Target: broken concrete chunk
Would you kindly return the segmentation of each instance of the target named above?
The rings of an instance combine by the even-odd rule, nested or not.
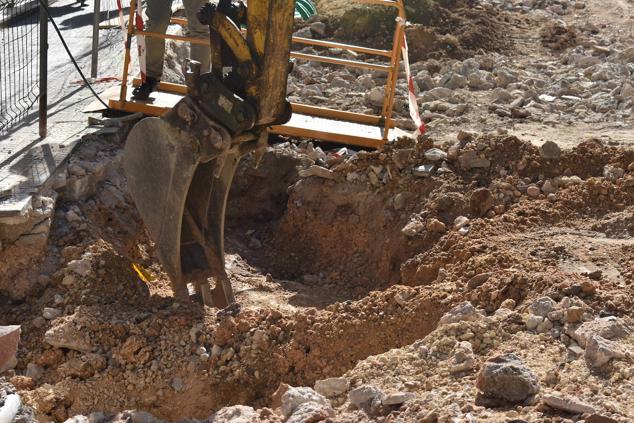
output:
[[[402,234],[408,237],[414,237],[421,233],[425,230],[425,225],[419,220],[415,218],[406,224],[401,230]]]
[[[379,388],[371,385],[362,385],[350,391],[348,396],[349,402],[358,408],[370,413],[378,407],[379,407],[386,396]]]
[[[90,339],[90,335],[84,330],[78,329],[74,323],[76,318],[77,312],[76,314],[58,319],[57,324],[49,329],[44,335],[44,340],[50,345],[57,348],[65,348],[83,352],[92,352],[93,346]]]
[[[611,360],[625,357],[625,352],[621,346],[617,343],[604,338],[598,335],[594,335],[589,337],[586,343],[585,355],[584,355],[588,364],[593,367],[600,367],[606,364]]]
[[[415,398],[415,394],[410,392],[398,392],[389,394],[383,399],[382,403],[389,406],[398,405],[402,404],[414,398]]]
[[[540,388],[537,377],[533,371],[525,365],[523,361],[515,354],[509,353],[490,358],[484,364],[477,376],[476,382],[476,386],[482,393],[485,398],[500,400],[515,404],[522,403],[533,396],[538,393]]]
[[[429,176],[433,173],[434,167],[434,165],[429,164],[425,164],[416,167],[412,169],[412,174],[415,176],[424,178]]]
[[[426,151],[425,151],[424,155],[426,159],[432,161],[436,161],[445,160],[447,157],[447,153],[440,149],[436,148],[432,148]]]
[[[241,405],[233,405],[235,406],[224,407],[209,417],[208,422],[211,423],[251,423],[257,416],[257,412],[252,407]]]
[[[286,421],[286,423],[296,423],[317,422],[326,420],[334,416],[334,410],[328,405],[312,402],[308,402],[306,403],[300,404]]]
[[[581,324],[578,328],[569,330],[566,333],[585,349],[587,340],[592,336],[597,335],[609,340],[613,340],[622,338],[632,333],[632,329],[620,318],[612,316],[600,318]]]
[[[529,307],[529,311],[534,315],[542,317],[547,317],[548,313],[554,310],[557,304],[552,298],[548,297],[542,297],[537,300]]]
[[[316,165],[311,165],[309,168],[300,170],[298,173],[300,177],[305,178],[313,176],[328,179],[335,179],[334,173],[330,170],[326,168]]]
[[[583,402],[576,398],[572,397],[564,397],[556,395],[544,395],[542,398],[542,402],[548,406],[552,408],[574,414],[592,413],[596,412],[595,408],[588,404]]]
[[[0,373],[13,368],[17,363],[17,357],[16,359],[17,350],[20,338],[21,327],[17,325],[13,325],[11,326],[0,326]]]
[[[283,414],[287,418],[293,414],[298,409],[300,405],[307,403],[314,403],[325,406],[330,407],[330,402],[323,396],[311,388],[307,387],[289,387],[281,398],[281,409]]]
[[[450,370],[452,374],[468,371],[474,368],[476,364],[471,342],[466,341],[462,341],[457,343],[454,347]]]
[[[459,230],[460,229],[461,229],[470,223],[470,221],[467,217],[463,216],[458,216],[454,221],[454,228]]]
[[[439,326],[448,324],[455,323],[462,321],[475,321],[480,319],[484,317],[470,302],[464,302],[449,311],[442,316],[438,324]]]
[[[84,258],[70,261],[67,266],[70,270],[81,276],[87,276],[91,273],[92,269],[92,263],[89,257]]]
[[[334,397],[342,394],[346,392],[349,388],[349,383],[348,379],[341,377],[336,378],[330,378],[316,381],[314,388],[316,392],[328,398]]]
[[[61,310],[54,308],[49,307],[45,307],[43,310],[42,315],[44,318],[48,320],[52,320],[58,317],[62,314]]]

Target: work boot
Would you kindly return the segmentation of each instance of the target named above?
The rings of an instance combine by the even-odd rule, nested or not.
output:
[[[132,98],[140,100],[147,100],[151,92],[155,91],[158,85],[159,81],[158,79],[151,77],[146,77],[146,80],[139,86],[134,89],[132,93]]]

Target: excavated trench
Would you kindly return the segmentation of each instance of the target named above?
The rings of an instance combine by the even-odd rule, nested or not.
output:
[[[221,315],[198,304],[174,304],[168,281],[153,253],[139,217],[127,195],[113,197],[113,186],[125,194],[125,182],[118,171],[119,155],[113,150],[113,163],[91,197],[79,201],[62,196],[58,202],[46,256],[47,260],[57,264],[51,274],[51,284],[36,296],[9,303],[23,327],[24,354],[19,357],[19,369],[32,363],[44,369],[37,388],[25,394],[41,415],[60,422],[73,415],[96,411],[115,412],[126,409],[143,409],[163,419],[204,418],[224,406],[233,404],[270,405],[272,394],[281,382],[297,385],[311,385],[318,379],[340,375],[368,356],[411,343],[431,332],[446,307],[437,293],[389,289],[399,281],[400,266],[414,246],[404,243],[400,231],[409,213],[393,213],[393,193],[375,194],[350,182],[298,177],[298,167],[307,164],[307,157],[288,148],[276,148],[267,153],[257,169],[248,157],[236,176],[229,204],[227,228],[227,268],[243,310],[236,316]],[[62,316],[48,325],[31,318],[53,303],[62,310]],[[434,184],[422,184],[410,196],[426,195]],[[88,270],[78,273],[70,270],[80,262],[88,262]],[[83,217],[81,223],[67,221],[69,211]],[[83,160],[81,148],[75,156]]]
[[[58,202],[44,262],[29,272],[49,275],[50,282],[38,294],[3,305],[14,314],[5,323],[23,324],[23,347],[19,356],[18,372],[34,364],[43,370],[35,388],[25,392],[25,400],[36,407],[40,417],[63,421],[71,415],[139,409],[166,420],[204,418],[226,405],[269,406],[279,383],[311,387],[316,380],[342,375],[368,356],[413,343],[431,333],[445,310],[466,299],[492,313],[508,298],[518,305],[549,288],[561,293],[575,288],[564,273],[544,272],[530,249],[552,233],[551,225],[570,225],[569,219],[589,219],[588,231],[600,227],[604,215],[632,226],[626,215],[618,212],[632,200],[600,181],[561,197],[552,210],[544,211],[547,203],[514,205],[503,195],[509,182],[497,182],[495,174],[502,167],[525,179],[541,173],[549,178],[570,173],[591,181],[608,163],[624,167],[633,160],[630,152],[621,153],[587,142],[553,163],[540,160],[536,147],[511,137],[482,138],[470,144],[496,164],[495,170],[463,170],[457,166],[441,177],[421,178],[406,170],[423,162],[430,143],[412,144],[404,140],[379,152],[360,152],[348,158],[325,158],[332,173],[327,177],[299,177],[298,171],[314,163],[306,149],[283,145],[270,149],[257,169],[247,157],[236,176],[230,197],[227,226],[227,270],[243,310],[234,316],[195,304],[174,304],[168,280],[154,256],[151,243],[126,192],[119,166],[117,143],[107,142],[98,149],[110,152],[110,161],[91,195],[81,200],[64,195]],[[450,229],[458,215],[473,218],[470,238]],[[52,305],[61,311],[61,316],[48,322],[35,318]],[[539,229],[547,233],[524,239],[512,234]],[[488,209],[508,212],[494,219],[479,219]],[[482,186],[489,186],[496,201],[480,198]],[[87,160],[85,152],[82,146],[72,160]],[[610,195],[599,202],[593,193],[606,191]],[[493,272],[472,287],[474,276]],[[82,219],[68,221],[70,210]]]

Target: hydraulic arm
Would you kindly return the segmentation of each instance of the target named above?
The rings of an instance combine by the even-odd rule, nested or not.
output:
[[[224,224],[227,199],[234,174],[241,158],[250,153],[261,154],[267,145],[269,126],[286,123],[292,114],[286,95],[295,0],[250,0],[247,7],[241,2],[222,0],[216,5],[208,4],[199,13],[199,21],[210,26],[212,72],[201,74],[197,62],[189,61],[184,66],[189,93],[161,118],[144,118],[129,133],[124,152],[124,166],[130,193],[155,245],[157,254],[170,278],[176,297],[188,298],[187,283],[193,283],[206,305],[223,308],[235,302],[234,294],[225,269],[224,252]],[[247,38],[241,34],[240,26],[246,24]]]

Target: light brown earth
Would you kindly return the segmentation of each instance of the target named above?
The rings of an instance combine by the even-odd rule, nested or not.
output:
[[[337,146],[322,144],[323,156],[304,140],[276,139],[257,169],[248,157],[236,175],[228,212],[226,265],[242,309],[234,316],[195,303],[177,303],[127,192],[120,168],[121,136],[82,144],[68,165],[78,165],[98,173],[93,188],[74,198],[64,189],[57,201],[48,242],[41,260],[11,267],[18,250],[3,245],[3,266],[15,272],[0,282],[0,325],[23,325],[17,367],[6,375],[40,421],[62,422],[73,416],[104,412],[108,418],[93,421],[138,420],[120,413],[126,410],[144,410],[162,420],[205,419],[222,408],[240,404],[256,408],[257,417],[242,421],[284,421],[273,395],[281,384],[313,387],[317,380],[344,376],[351,389],[330,398],[332,408],[321,421],[439,422],[505,422],[634,421],[633,335],[629,333],[612,339],[624,353],[598,368],[576,351],[579,325],[613,315],[630,327],[634,304],[634,158],[631,109],[592,114],[586,123],[571,109],[535,113],[528,119],[501,117],[489,111],[491,91],[462,88],[454,94],[470,107],[461,115],[426,113],[430,132],[416,142],[406,137],[380,150],[336,158]],[[540,44],[539,32],[555,18],[539,13],[499,12],[509,37],[490,52],[464,48],[460,56],[431,52],[441,66],[452,66],[473,56],[489,56],[529,79],[543,73],[549,82],[576,72],[560,62],[562,53]],[[511,351],[536,374],[540,393],[524,402],[491,405],[478,400],[477,375],[487,359]],[[613,40],[619,47],[631,41],[634,5],[622,0],[607,8],[600,0],[585,0],[585,7],[559,17],[574,27],[590,21],[600,28],[598,35],[583,35],[585,40]],[[347,392],[367,383],[387,393],[412,393],[408,401],[367,411],[352,405]],[[527,328],[532,303],[547,295],[565,316],[579,310],[578,319],[552,318],[546,330]],[[341,90],[306,97],[306,101],[342,103],[358,111],[373,107],[361,93]],[[543,403],[548,394],[591,405],[597,415],[614,420],[592,420],[591,413],[566,413]],[[481,312],[474,320],[438,324],[447,311],[468,301]],[[291,80],[300,90],[326,81],[330,69],[317,68]],[[470,342],[473,363],[464,371],[453,371],[460,342]],[[298,170],[316,164],[331,170],[331,178],[299,177]],[[551,140],[563,149],[558,158],[544,158],[538,147]],[[479,6],[451,12],[463,17],[484,15],[490,6]],[[448,153],[443,165],[424,156],[432,146]],[[434,164],[433,174],[422,178],[414,170],[422,164]],[[57,310],[59,318],[45,319],[48,307]],[[406,121],[407,109],[397,107],[397,118]],[[419,70],[428,68],[432,59],[415,63]],[[467,157],[485,164],[467,167]],[[633,80],[634,70],[617,84]],[[132,268],[134,263],[146,274],[143,278]],[[217,418],[215,422],[241,421]]]

